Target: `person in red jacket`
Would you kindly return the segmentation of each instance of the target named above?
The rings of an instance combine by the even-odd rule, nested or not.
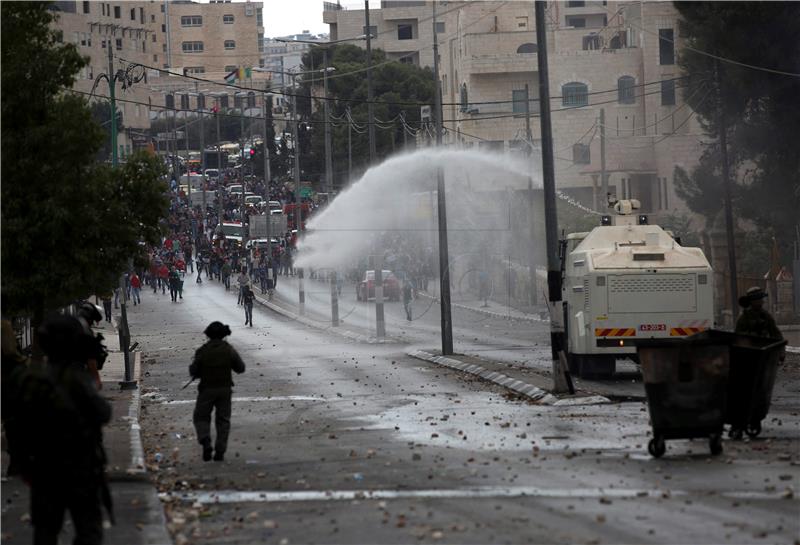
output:
[[[130,277],[130,282],[133,302],[134,306],[141,303],[140,297],[141,285],[141,281],[135,270]]]
[[[166,288],[168,281],[169,273],[169,269],[166,265],[162,263],[158,270],[158,275],[162,290],[162,294],[166,294]]]

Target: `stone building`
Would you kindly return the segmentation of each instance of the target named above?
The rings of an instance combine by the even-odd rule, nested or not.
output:
[[[686,209],[673,192],[673,167],[691,167],[698,160],[704,135],[681,90],[683,77],[676,59],[681,44],[677,10],[667,1],[549,1],[547,8],[547,33],[556,178],[557,187],[586,206],[599,210],[604,209],[603,176],[607,181],[609,193],[640,199],[644,211],[656,216]],[[537,45],[533,3],[484,1],[438,3],[437,7],[445,144],[523,154],[527,148],[525,108],[526,86],[529,99],[531,138],[535,150],[539,144]],[[424,66],[432,66],[432,2],[383,2],[380,9],[370,10],[370,22],[379,37],[372,43],[395,57]],[[323,20],[330,25],[331,39],[351,38],[364,32],[364,10],[347,10],[339,4],[324,3]]]

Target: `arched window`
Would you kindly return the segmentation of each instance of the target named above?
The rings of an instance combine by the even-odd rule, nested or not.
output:
[[[519,54],[526,53],[537,53],[538,49],[537,45],[533,43],[524,43],[518,47],[516,52]]]
[[[618,103],[623,104],[635,104],[635,79],[631,76],[623,76],[618,79]]]
[[[173,109],[175,104],[174,95],[170,94],[167,94],[165,98],[165,105],[167,109]]]
[[[571,82],[562,86],[562,105],[570,107],[579,107],[588,105],[588,89],[587,85],[579,82]]]
[[[248,92],[247,101],[247,107],[250,108],[255,108],[256,103],[255,92],[251,91]]]
[[[468,109],[468,94],[467,87],[465,83],[463,83],[460,90],[460,111],[465,113]]]

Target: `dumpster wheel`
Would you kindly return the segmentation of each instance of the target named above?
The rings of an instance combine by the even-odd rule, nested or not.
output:
[[[722,453],[723,449],[722,444],[722,438],[721,434],[713,434],[709,436],[709,445],[710,451],[712,455],[716,456]]]
[[[666,450],[665,440],[662,436],[654,436],[648,443],[648,452],[655,458],[662,457]]]
[[[761,430],[761,422],[755,422],[747,425],[745,429],[745,433],[751,438],[755,438],[760,434]]]

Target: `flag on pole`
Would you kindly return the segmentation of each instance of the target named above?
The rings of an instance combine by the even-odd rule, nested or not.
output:
[[[236,82],[239,70],[237,69],[236,69],[231,72],[225,76],[225,82],[229,84],[232,84]]]

